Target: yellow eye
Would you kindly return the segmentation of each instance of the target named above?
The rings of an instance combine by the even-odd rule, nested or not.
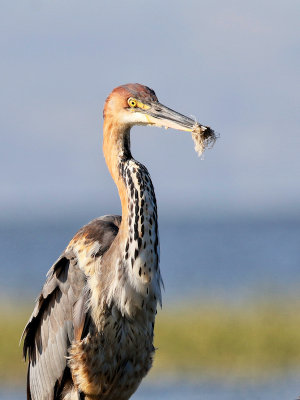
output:
[[[133,98],[129,98],[128,101],[129,106],[133,108],[135,108],[137,105],[137,101]]]

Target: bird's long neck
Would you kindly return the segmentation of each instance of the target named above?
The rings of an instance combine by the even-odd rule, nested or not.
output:
[[[132,158],[130,150],[130,128],[121,126],[113,121],[106,121],[105,119],[103,130],[103,149],[105,160],[111,175],[118,189],[120,199],[122,208],[122,224],[121,228],[125,229],[125,222],[127,221],[128,213],[128,198],[126,184],[122,172],[125,162]]]
[[[105,158],[109,169],[118,189],[122,207],[122,221],[117,239],[109,250],[115,254],[119,253],[117,262],[120,267],[115,289],[119,293],[116,297],[123,299],[119,307],[126,309],[125,313],[131,314],[130,307],[142,308],[148,296],[152,296],[152,301],[160,300],[160,283],[161,279],[159,269],[159,247],[156,200],[154,191],[150,176],[146,168],[132,158],[130,151],[130,129],[123,129],[115,123],[104,122],[104,142],[103,146]],[[131,293],[131,299],[135,302],[134,307],[126,299],[125,291],[129,291],[129,287],[133,288],[137,293],[137,297]],[[114,250],[114,245],[119,247]],[[124,283],[121,276],[125,277]]]
[[[108,168],[115,183],[118,189],[120,199],[122,208],[122,223],[120,229],[124,234],[128,233],[132,220],[137,220],[137,211],[139,218],[153,212],[153,217],[150,221],[152,225],[157,225],[157,211],[156,200],[154,190],[150,176],[145,166],[133,159],[130,150],[130,128],[118,125],[117,123],[104,121],[103,151]]]

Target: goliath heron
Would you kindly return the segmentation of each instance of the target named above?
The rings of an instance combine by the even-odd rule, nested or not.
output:
[[[159,243],[156,200],[151,178],[146,168],[132,157],[130,149],[130,130],[133,125],[150,125],[192,132],[198,151],[215,137],[212,130],[160,104],[153,90],[139,84],[127,84],[114,89],[107,99],[104,108],[104,128],[103,149],[106,162],[119,193],[122,209],[122,216],[108,215],[96,219],[80,229],[48,272],[46,281],[38,298],[33,312],[24,330],[24,358],[28,355],[29,361],[27,379],[27,398],[34,400],[64,399],[109,400],[127,400],[134,392],[151,367],[154,352],[153,333],[157,304],[161,302],[161,276],[159,266]]]

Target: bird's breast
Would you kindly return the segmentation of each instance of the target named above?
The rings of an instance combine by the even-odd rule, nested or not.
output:
[[[109,308],[102,314],[101,323],[103,328],[101,332],[92,330],[89,333],[82,341],[73,343],[70,350],[69,365],[71,369],[73,378],[76,384],[84,393],[93,395],[103,399],[118,400],[127,399],[136,389],[142,379],[147,373],[151,367],[154,352],[154,348],[152,344],[153,338],[153,331],[149,332],[141,322],[138,315],[136,320],[129,320],[121,316],[117,308],[114,306]]]

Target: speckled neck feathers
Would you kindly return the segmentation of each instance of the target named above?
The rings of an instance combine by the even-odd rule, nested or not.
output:
[[[157,208],[154,190],[149,173],[144,166],[132,158],[130,150],[130,128],[122,129],[112,124],[104,124],[104,152],[108,167],[118,188],[122,206],[122,222],[115,242],[103,258],[103,263],[108,259],[110,265],[115,265],[115,275],[112,283],[110,283],[106,301],[116,304],[122,314],[132,317],[141,309],[146,311],[155,314],[157,301],[161,302],[161,292],[160,288],[161,278],[159,267],[159,243],[157,217]],[[114,257],[113,263],[110,257]]]

